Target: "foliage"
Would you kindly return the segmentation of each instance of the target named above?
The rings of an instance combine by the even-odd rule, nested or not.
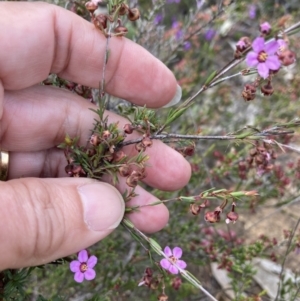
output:
[[[154,205],[165,203],[170,211],[170,222],[164,230],[149,237],[139,231],[126,219],[123,226],[91,249],[101,264],[95,267],[97,274],[96,280],[78,285],[73,280],[67,263],[70,258],[37,268],[2,272],[0,279],[0,292],[5,300],[142,300],[164,300],[165,293],[172,300],[200,300],[207,291],[214,296],[221,295],[221,290],[216,284],[212,285],[211,262],[217,262],[219,268],[228,271],[235,300],[268,300],[267,293],[253,285],[252,278],[256,271],[251,261],[254,257],[265,257],[281,263],[284,269],[288,257],[295,258],[293,253],[300,245],[300,236],[295,216],[289,216],[293,222],[274,237],[265,229],[262,235],[250,236],[245,225],[266,208],[281,209],[299,202],[300,161],[298,157],[299,111],[297,104],[299,97],[299,65],[285,67],[276,74],[272,74],[272,81],[258,77],[255,68],[248,68],[243,61],[252,48],[247,44],[244,49],[236,49],[236,43],[245,36],[254,40],[259,34],[259,25],[267,19],[274,29],[265,39],[272,39],[274,33],[289,42],[289,49],[298,49],[300,45],[297,16],[300,12],[296,1],[266,2],[248,1],[185,1],[139,1],[140,20],[132,23],[125,19],[127,36],[147,49],[165,63],[175,74],[183,90],[183,101],[173,109],[153,110],[133,106],[120,99],[117,112],[129,121],[123,128],[109,122],[105,114],[105,108],[110,108],[111,97],[104,94],[105,82],[100,79],[100,93],[52,75],[43,83],[64,87],[99,105],[90,141],[86,146],[78,145],[78,137],[67,137],[60,146],[66,154],[66,172],[71,176],[88,176],[97,179],[109,174],[117,185],[120,176],[125,177],[129,190],[122,192],[126,202],[135,195],[134,188],[145,175],[147,168],[147,149],[154,139],[162,140],[188,158],[192,168],[193,174],[189,184],[178,192],[165,192],[146,187],[161,200]],[[160,267],[159,262],[164,254],[161,246],[181,246],[184,251],[183,257],[187,264],[187,272],[181,271],[182,278],[168,274]],[[123,35],[124,31],[113,32],[113,28],[124,26],[117,22],[118,12],[124,1],[109,1],[109,7],[112,27],[106,27],[98,20],[91,20],[109,39],[112,34]],[[294,299],[299,298],[299,284],[282,278],[276,300],[283,300],[285,289],[293,293]],[[84,1],[69,1],[67,7],[90,21],[91,15],[85,10]],[[122,151],[122,147],[133,143],[139,153],[129,159]],[[237,223],[226,224],[223,211],[227,213],[227,219],[238,210],[229,221]],[[128,207],[127,213],[140,209]],[[138,137],[131,138],[131,133],[138,133]],[[291,265],[295,272],[299,272],[295,265]]]

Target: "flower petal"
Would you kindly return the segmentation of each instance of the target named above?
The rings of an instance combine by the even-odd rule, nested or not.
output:
[[[169,260],[165,259],[162,259],[160,262],[161,267],[167,270],[168,270],[171,264]]]
[[[258,53],[262,51],[262,49],[263,51],[265,46],[265,42],[264,38],[260,37],[256,38],[252,43],[252,47],[254,51],[254,52]]]
[[[178,259],[179,258],[181,258],[182,254],[182,249],[179,247],[175,247],[173,250],[173,256]]]
[[[96,273],[94,269],[88,269],[84,274],[85,279],[88,280],[92,280],[96,277]]]
[[[71,262],[70,265],[70,270],[75,273],[79,271],[80,271],[80,265],[81,263],[79,261],[75,260]]]
[[[179,260],[176,262],[178,266],[182,269],[185,269],[187,265],[185,261],[181,260]]]
[[[257,53],[252,51],[253,52],[249,52],[246,57],[246,64],[250,67],[255,67],[259,62],[257,58],[258,58],[258,54]]]
[[[167,255],[165,256],[171,257],[173,254],[169,246],[166,246],[164,250],[164,253]]]
[[[277,53],[279,52],[279,53],[287,49],[288,47],[287,43],[282,39],[278,39],[280,40],[277,40],[277,42],[279,46]]]
[[[93,268],[97,263],[97,257],[93,255],[88,259],[87,264],[88,268]]]
[[[272,41],[266,44],[265,47],[265,51],[270,55],[272,55],[278,51],[279,47],[279,46],[278,42],[274,40],[275,41]]]
[[[178,274],[179,270],[173,265],[171,265],[169,269],[169,272],[173,274]]]
[[[273,56],[269,56],[266,61],[265,63],[268,68],[272,70],[278,70],[280,68],[281,64],[280,60],[279,60],[278,56],[274,55]]]
[[[81,263],[86,262],[87,262],[88,258],[88,254],[86,250],[81,250],[83,251],[80,251],[78,255],[78,259]]]
[[[84,279],[84,274],[81,272],[76,272],[74,276],[74,280],[79,283],[82,283]]]
[[[257,67],[258,74],[263,78],[265,79],[266,78],[269,76],[269,69],[265,63],[259,63]]]

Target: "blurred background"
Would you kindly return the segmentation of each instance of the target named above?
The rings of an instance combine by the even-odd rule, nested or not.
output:
[[[209,225],[204,219],[205,210],[198,215],[192,215],[188,204],[181,202],[169,202],[170,220],[166,228],[152,236],[163,247],[167,245],[171,247],[181,246],[188,269],[217,300],[300,300],[298,273],[300,260],[300,234],[298,226],[300,215],[300,161],[299,128],[293,126],[294,134],[267,137],[286,146],[266,145],[261,142],[202,140],[195,142],[195,154],[189,158],[193,173],[190,183],[179,192],[164,192],[145,187],[162,200],[183,196],[193,196],[211,188],[237,191],[256,190],[260,196],[241,197],[236,207],[240,219],[234,224],[225,224],[226,214],[222,215],[220,223]],[[214,1],[194,0],[129,0],[128,5],[139,9],[141,15],[139,21],[123,23],[128,29],[127,37],[142,46],[166,64],[174,73],[183,91],[183,101],[193,95],[205,84],[208,77],[234,59],[236,44],[240,38],[247,36],[252,40],[260,35],[259,26],[266,21],[276,28],[288,28],[299,21],[300,6],[298,0],[277,1],[225,0]],[[70,300],[74,301],[93,300],[156,300],[162,291],[162,282],[152,287],[138,286],[147,267],[151,267],[159,280],[159,273],[155,263],[161,259],[154,255],[152,264],[147,251],[121,226],[112,234],[89,250],[99,258],[96,268],[97,276],[95,280],[79,284],[74,281],[67,262],[63,260],[30,270],[30,275],[19,290],[12,292],[10,300]],[[231,133],[242,132],[246,129],[253,129],[259,132],[279,124],[297,124],[300,111],[299,101],[300,89],[299,63],[284,67],[274,77],[272,82],[274,93],[267,97],[258,90],[254,100],[245,101],[242,96],[245,85],[254,81],[256,74],[239,74],[248,67],[243,62],[226,73],[227,79],[202,93],[194,99],[193,104],[184,115],[173,123],[170,132],[181,134],[199,134],[209,136],[221,136]],[[164,279],[165,291],[170,300],[209,300],[209,298],[181,278],[170,275]],[[90,21],[89,13],[85,10],[85,1],[52,1],[47,2],[64,7]],[[258,148],[262,148],[272,157],[263,170],[256,164],[248,164]],[[300,43],[299,32],[294,32],[288,39],[290,49],[298,54]],[[126,106],[126,101],[111,98],[110,105],[111,110],[118,110],[117,105]],[[158,112],[160,120],[165,120],[169,110],[161,108]],[[212,210],[219,205],[218,201],[210,200],[208,209]],[[279,291],[276,283],[281,279]],[[283,278],[284,272],[291,276]],[[272,285],[267,286],[268,278]],[[257,273],[264,273],[258,278]]]

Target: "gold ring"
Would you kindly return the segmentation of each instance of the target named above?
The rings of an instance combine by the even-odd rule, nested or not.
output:
[[[9,158],[9,153],[6,151],[0,151],[0,181],[6,181],[8,176]]]

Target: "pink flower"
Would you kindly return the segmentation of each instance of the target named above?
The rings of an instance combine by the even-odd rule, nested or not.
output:
[[[278,39],[280,40],[277,40],[279,46],[278,49],[277,53],[278,55],[282,52],[288,49],[288,45],[287,44],[283,39]]]
[[[172,274],[178,274],[179,270],[178,269],[174,264],[175,264],[182,269],[185,269],[187,265],[184,260],[179,260],[180,257],[181,259],[182,253],[182,249],[178,247],[175,247],[172,252],[170,248],[171,247],[166,246],[164,250],[165,255],[169,257],[168,259],[165,258],[160,261],[160,263],[161,267],[165,269],[171,273]]]
[[[93,255],[89,257],[87,250],[83,250],[78,253],[78,260],[75,260],[70,263],[70,270],[75,273],[74,278],[75,281],[79,283],[83,282],[84,279],[88,280],[92,280],[95,278],[96,274],[95,270],[93,269],[97,262],[97,258]]]
[[[269,34],[271,30],[271,25],[267,22],[265,22],[260,25],[260,29],[261,33],[265,34]]]
[[[253,51],[249,52],[246,57],[246,62],[249,67],[257,67],[258,74],[265,79],[269,76],[270,70],[277,70],[281,67],[281,63],[276,53],[279,47],[278,42],[274,40],[266,44],[264,38],[258,37],[253,41],[252,45]]]

